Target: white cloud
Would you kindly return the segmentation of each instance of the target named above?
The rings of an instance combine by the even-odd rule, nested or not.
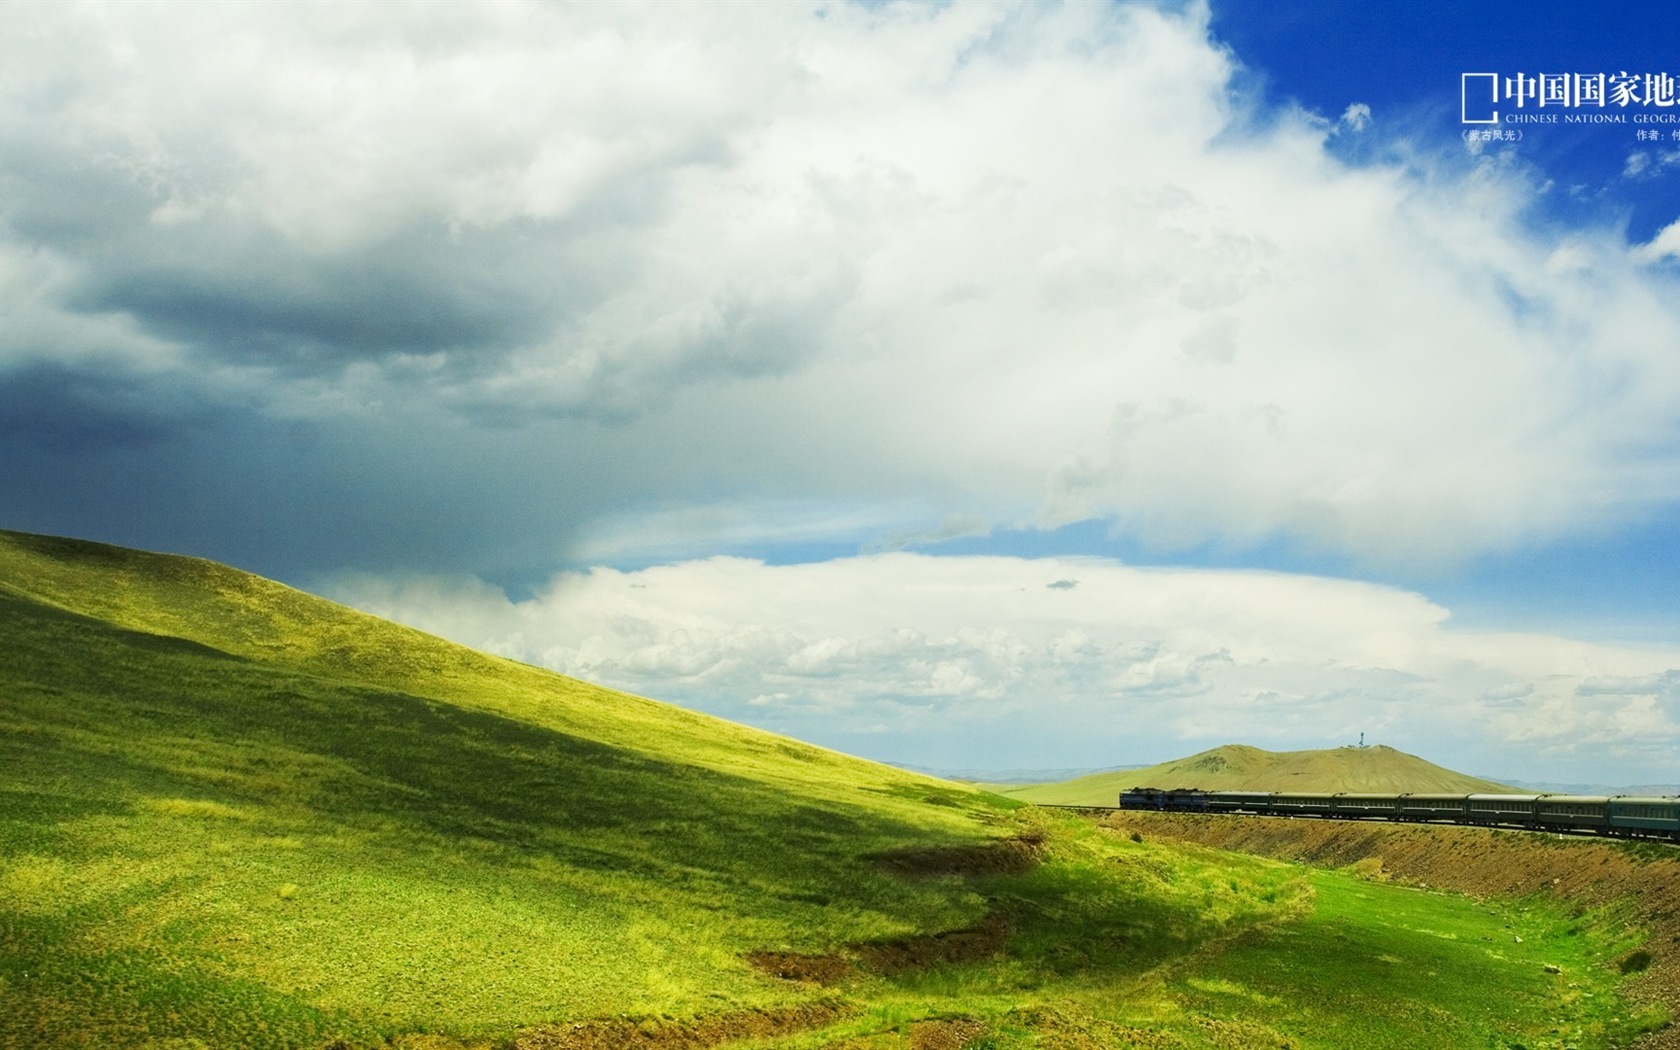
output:
[[[1442,762],[1531,779],[1665,777],[1660,759],[1631,764],[1619,756],[1631,741],[1646,749],[1680,744],[1680,651],[1617,647],[1539,635],[1454,630],[1447,611],[1414,593],[1350,581],[1255,572],[1142,569],[1096,559],[941,558],[894,553],[787,567],[725,557],[624,572],[602,569],[559,577],[529,601],[513,602],[482,584],[343,578],[330,589],[341,600],[489,650],[643,694],[675,699],[736,719],[901,761],[999,767],[1139,762],[1233,740],[1289,748],[1349,742],[1362,733]]]
[[[1680,150],[1667,150],[1655,149],[1654,153],[1643,149],[1630,151],[1624,164],[1623,178],[1635,180],[1656,178],[1670,168],[1680,164]]]
[[[1251,122],[1230,90],[1231,57],[1209,38],[1205,9],[1165,12],[1148,5],[508,5],[43,6],[25,9],[0,43],[0,279],[41,336],[0,347],[11,365],[85,354],[84,328],[115,346],[99,359],[172,368],[180,383],[286,423],[357,426],[352,445],[405,449],[417,431],[515,464],[485,500],[515,509],[531,498],[521,474],[590,495],[548,518],[546,544],[634,557],[615,524],[633,518],[655,557],[703,554],[714,534],[687,530],[698,513],[728,536],[770,501],[788,540],[895,536],[1106,517],[1127,534],[1168,549],[1213,542],[1238,547],[1284,536],[1367,563],[1440,564],[1627,520],[1680,497],[1673,436],[1680,411],[1680,309],[1672,275],[1639,264],[1668,253],[1667,239],[1631,251],[1615,231],[1537,232],[1522,217],[1542,191],[1496,156],[1465,172],[1414,147],[1415,168],[1346,168],[1323,148],[1335,125],[1298,112]],[[439,528],[541,517],[473,510]],[[1340,126],[1364,128],[1369,111],[1353,105]]]
[[[1645,263],[1657,262],[1665,259],[1680,258],[1680,219],[1660,230],[1651,241],[1637,249],[1636,257]]]

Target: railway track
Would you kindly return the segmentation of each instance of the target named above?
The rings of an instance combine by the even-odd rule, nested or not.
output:
[[[1102,813],[1126,811],[1283,817],[1443,826],[1473,826],[1564,835],[1657,841],[1680,845],[1680,797],[1477,794],[1472,795],[1224,792],[1177,789],[1135,788],[1120,794],[1117,805],[1036,804],[1048,808]]]

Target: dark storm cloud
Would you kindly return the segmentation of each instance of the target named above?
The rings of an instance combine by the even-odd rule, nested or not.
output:
[[[420,421],[281,422],[254,414],[204,413],[187,426],[178,412],[159,419],[88,404],[96,394],[111,399],[111,388],[75,388],[73,378],[41,375],[0,389],[0,520],[6,528],[78,536],[147,549],[187,552],[304,585],[320,572],[353,565],[383,572],[411,571],[422,566],[480,574],[515,587],[542,581],[566,555],[569,540],[587,518],[617,496],[590,467],[599,461],[586,443],[570,442],[582,461],[532,469],[540,455],[529,431],[493,433]]]
[[[856,288],[853,268],[819,260],[811,273],[787,279],[771,259],[741,279],[690,269],[685,244],[650,246],[649,239],[670,216],[669,171],[638,172],[597,188],[561,218],[517,216],[482,225],[421,208],[357,230],[354,218],[304,233],[220,204],[172,215],[175,197],[192,189],[46,138],[37,130],[0,144],[0,181],[8,191],[0,215],[8,240],[58,265],[57,305],[72,315],[122,317],[147,337],[205,363],[256,367],[275,378],[334,380],[357,363],[379,365],[378,381],[431,388],[436,407],[494,427],[520,426],[531,419],[584,416],[626,420],[665,402],[673,390],[712,378],[770,376],[796,368],[820,346],[829,317]],[[716,150],[696,149],[685,162],[713,165],[725,159]]]
[[[346,365],[401,356],[434,358],[433,371],[455,381],[495,370],[503,354],[549,341],[544,354],[600,359],[601,347],[563,345],[589,312],[635,279],[645,229],[660,218],[673,173],[688,165],[716,165],[729,158],[717,137],[696,133],[670,156],[591,183],[556,215],[527,215],[517,204],[488,216],[463,215],[456,187],[428,188],[452,180],[418,166],[458,150],[444,135],[410,128],[416,175],[393,170],[394,182],[275,203],[277,180],[296,190],[323,166],[299,156],[300,171],[265,169],[240,152],[241,125],[208,129],[134,127],[97,112],[106,97],[125,98],[133,85],[94,51],[79,55],[83,67],[32,85],[26,75],[0,85],[14,106],[0,108],[0,232],[11,246],[51,259],[60,271],[54,290],[58,306],[73,314],[126,316],[141,332],[210,361],[262,366],[295,377],[333,377]],[[303,137],[299,146],[331,154],[365,144],[369,151],[391,153],[394,142],[342,143],[323,132],[319,142]],[[606,360],[582,370],[622,374],[649,372]],[[209,98],[201,111],[225,122],[233,103]],[[339,174],[354,184],[369,180],[348,155]],[[531,163],[532,143],[518,143],[508,167]],[[461,403],[485,414],[482,397],[467,395]],[[516,398],[503,415],[519,414]]]
[[[35,362],[9,371],[0,371],[0,435],[9,443],[25,444],[60,453],[70,453],[151,446],[180,438],[208,425],[219,412],[193,393],[166,378],[138,376],[96,368]]]
[[[553,251],[534,250],[508,231],[483,231],[456,237],[434,227],[407,229],[378,243],[331,254],[308,251],[269,231],[228,225],[137,233],[85,260],[86,270],[71,305],[80,310],[126,312],[151,334],[188,345],[201,354],[235,362],[271,365],[295,372],[331,372],[346,362],[392,355],[444,353],[495,354],[539,337],[570,307],[581,288],[562,280],[560,292],[538,286],[537,274],[554,279]]]
[[[37,248],[68,247],[95,251],[111,237],[141,226],[158,202],[156,188],[136,179],[97,153],[90,156],[85,144],[71,145],[51,138],[50,128],[35,126],[20,129],[13,124],[0,124],[0,213],[12,236]]]
[[[165,224],[152,218],[166,202],[168,188],[135,178],[130,172],[32,137],[0,150],[0,172],[8,201],[0,206],[12,240],[55,255],[73,267],[63,305],[76,312],[126,314],[146,332],[219,360],[277,367],[293,373],[332,373],[348,362],[400,354],[465,353],[456,366],[539,338],[563,317],[600,299],[608,266],[587,267],[570,258],[573,232],[561,224],[517,223],[486,229],[451,230],[438,219],[424,216],[375,238],[325,250],[239,216],[213,215]]]

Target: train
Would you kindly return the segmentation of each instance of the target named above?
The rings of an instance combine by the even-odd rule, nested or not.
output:
[[[1136,787],[1119,793],[1120,810],[1299,816],[1339,819],[1371,819],[1423,823],[1445,823],[1640,838],[1654,838],[1680,843],[1680,796],[1602,796],[1553,794],[1395,794],[1252,792]]]

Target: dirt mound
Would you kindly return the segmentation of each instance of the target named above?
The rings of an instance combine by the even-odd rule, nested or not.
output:
[[[522,1031],[513,1043],[514,1050],[698,1050],[748,1038],[772,1038],[820,1028],[835,1022],[846,1012],[835,1003],[810,1003],[784,1009],[746,1011],[685,1020],[613,1018],[535,1027]]]
[[[1325,867],[1354,867],[1364,876],[1484,896],[1518,896],[1541,893],[1589,907],[1620,903],[1629,909],[1629,921],[1648,932],[1648,943],[1618,962],[1625,973],[1640,973],[1628,987],[1634,996],[1662,1001],[1680,1016],[1680,851],[1666,846],[1493,829],[1267,817],[1239,817],[1126,811],[1103,816],[1101,823],[1119,832],[1176,840]],[[1679,1025],[1648,1037],[1639,1046],[1680,1050]]]
[[[870,859],[883,869],[897,875],[913,877],[929,877],[949,875],[974,876],[1020,874],[1036,866],[1041,861],[1044,845],[1044,838],[1027,835],[976,845],[907,849],[873,855]]]

